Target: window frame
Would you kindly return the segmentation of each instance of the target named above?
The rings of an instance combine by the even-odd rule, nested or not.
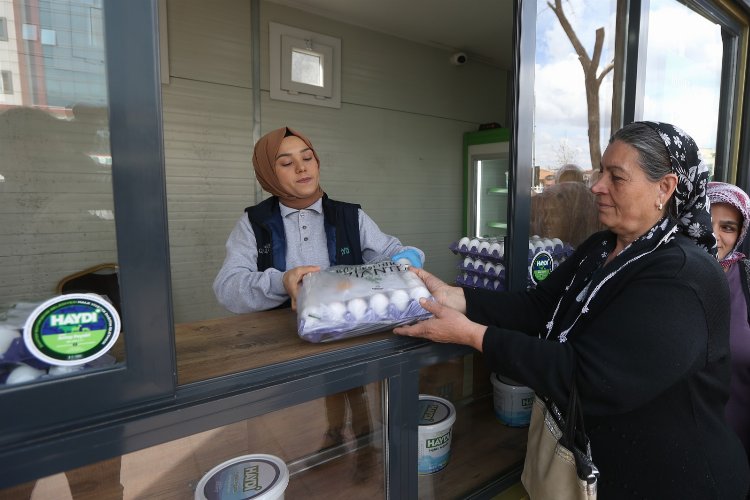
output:
[[[115,223],[123,316],[126,362],[110,369],[5,388],[0,394],[1,407],[14,408],[14,412],[0,412],[0,426],[7,431],[0,438],[0,448],[9,450],[38,436],[52,434],[58,430],[101,419],[102,415],[127,408],[139,402],[167,401],[173,396],[176,386],[173,329],[171,313],[163,142],[161,123],[161,101],[158,73],[158,35],[156,5],[148,0],[140,0],[126,3],[108,0],[105,6],[106,61],[118,61],[107,65],[110,137],[112,157],[112,178],[115,213],[128,215]],[[145,35],[133,38],[129,26],[146,26]],[[39,411],[41,401],[53,402],[55,411]]]
[[[270,95],[272,99],[337,108],[341,108],[341,39],[274,22],[269,22],[270,86]],[[296,82],[291,79],[292,53],[295,49],[307,50],[323,55],[324,78],[323,87]]]

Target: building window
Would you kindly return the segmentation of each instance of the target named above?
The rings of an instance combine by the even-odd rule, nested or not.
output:
[[[2,70],[0,73],[0,93],[5,94],[13,94],[13,82],[12,73],[6,70]]]
[[[0,17],[0,41],[7,41],[8,39],[7,23],[7,19],[4,17]]]
[[[52,46],[56,45],[56,31],[48,29],[41,29],[41,41],[43,45],[52,45]]]
[[[37,25],[24,23],[22,26],[22,36],[24,40],[32,41],[36,41],[38,39],[37,32]]]
[[[340,39],[276,23],[269,23],[270,39],[270,70],[271,98],[276,99],[339,108],[341,104],[340,73],[341,44]]]

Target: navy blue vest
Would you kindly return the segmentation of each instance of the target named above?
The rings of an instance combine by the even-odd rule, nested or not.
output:
[[[332,200],[324,194],[322,198],[324,221],[330,265],[357,265],[363,263],[360,241],[358,209],[360,205]],[[281,216],[278,197],[273,196],[254,206],[245,209],[254,232],[258,251],[257,267],[260,272],[270,268],[286,271],[286,240],[283,221]]]

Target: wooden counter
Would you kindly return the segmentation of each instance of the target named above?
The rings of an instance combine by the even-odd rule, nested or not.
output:
[[[287,308],[175,325],[178,383],[182,385],[292,360],[385,339],[393,336],[392,330],[347,339],[315,344],[303,340],[297,335],[296,313]]]

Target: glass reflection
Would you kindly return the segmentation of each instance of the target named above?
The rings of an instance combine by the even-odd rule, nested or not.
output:
[[[325,439],[331,422],[326,419],[326,404],[322,398],[127,454],[0,491],[0,498],[17,499],[71,498],[106,499],[128,498],[193,499],[197,490],[206,486],[205,476],[216,467],[249,455],[256,457],[273,457],[279,466],[278,490],[287,498],[324,499],[335,498],[385,498],[385,422],[382,405],[382,384],[377,382],[352,390],[366,396],[352,412],[349,423],[343,422],[341,439],[334,443]],[[224,476],[245,479],[243,469],[239,477],[235,471]],[[357,421],[367,421],[372,426],[366,430]],[[238,488],[245,486],[244,481],[237,481]],[[288,485],[283,486],[284,474]],[[250,498],[239,494],[236,498]],[[267,497],[281,498],[275,494]]]
[[[119,310],[119,293],[112,188],[102,2],[98,0],[13,1],[0,0],[0,14],[3,30],[0,34],[0,68],[2,75],[0,94],[0,253],[0,390],[8,384],[26,383],[110,365],[123,357],[122,340],[112,351],[86,365],[53,366],[31,355],[20,337],[29,314],[41,303],[62,293],[91,292],[104,296]]]
[[[700,147],[703,158],[713,174],[715,162],[723,54],[721,27],[685,6],[673,0],[651,0],[649,7],[649,17],[643,119],[661,121],[677,124],[693,137]]]
[[[542,251],[549,252],[555,265],[569,256],[573,249],[591,234],[600,229],[595,198],[589,189],[596,179],[601,156],[613,129],[613,85],[616,53],[615,48],[618,18],[616,1],[599,2],[587,1],[577,3],[574,9],[569,3],[557,0],[539,13],[537,27],[535,95],[534,171],[532,175],[529,260]]]

